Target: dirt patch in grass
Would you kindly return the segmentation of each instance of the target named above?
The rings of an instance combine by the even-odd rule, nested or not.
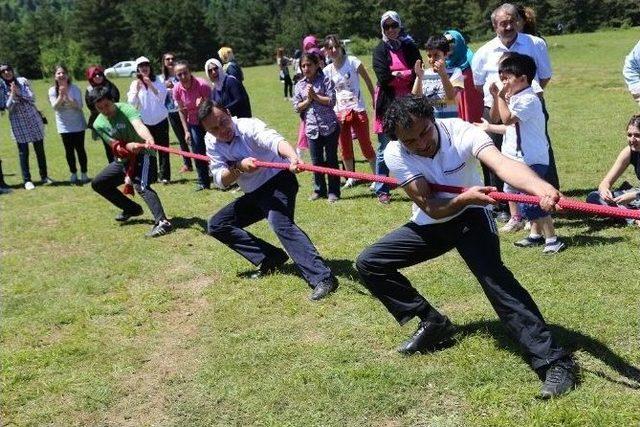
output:
[[[203,294],[205,288],[217,279],[209,276],[200,276],[188,281],[173,285],[169,288],[177,297],[173,309],[165,313],[158,314],[154,320],[160,330],[152,343],[140,343],[152,348],[138,370],[124,378],[119,387],[123,392],[122,397],[112,405],[102,419],[102,423],[112,426],[168,425],[172,423],[169,407],[176,396],[172,396],[170,383],[192,381],[201,362],[199,351],[192,343],[199,333],[200,317],[207,309],[207,301]]]

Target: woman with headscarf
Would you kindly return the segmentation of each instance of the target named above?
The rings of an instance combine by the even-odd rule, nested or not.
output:
[[[244,78],[243,72],[241,68],[235,59],[233,50],[229,47],[223,47],[218,50],[218,54],[221,60],[224,64],[223,68],[226,74],[233,76],[241,82],[243,82]]]
[[[248,118],[252,116],[250,103],[248,95],[242,83],[234,77],[226,74],[223,69],[221,62],[213,58],[207,61],[205,65],[205,72],[212,85],[211,99],[217,103],[228,109],[232,116],[240,118]]]
[[[464,89],[456,94],[459,117],[464,120],[473,123],[480,122],[483,112],[484,107],[482,94],[475,89],[471,64],[473,52],[467,45],[465,38],[461,33],[455,30],[446,30],[443,35],[449,40],[451,48],[449,56],[445,60],[447,68],[459,68],[462,72],[464,80]]]
[[[0,69],[0,88],[4,93],[6,101],[6,107],[8,111],[12,137],[17,144],[24,186],[28,190],[33,190],[35,187],[32,181],[29,166],[29,144],[33,144],[36,155],[42,184],[49,184],[53,182],[48,176],[46,159],[43,142],[44,138],[44,128],[43,119],[36,107],[34,94],[27,79],[22,77],[17,77],[9,64],[1,64]]]
[[[85,93],[85,102],[90,112],[87,127],[92,129],[92,136],[93,140],[97,140],[100,136],[93,129],[93,124],[99,113],[91,101],[91,97],[90,96],[92,92],[105,86],[109,92],[110,99],[114,102],[119,102],[120,98],[120,94],[118,88],[111,82],[107,79],[104,73],[104,70],[101,66],[95,65],[88,68],[85,73],[88,83]],[[104,147],[106,156],[109,163],[114,161],[113,153],[110,146],[103,140]]]
[[[384,134],[382,127],[382,120],[387,109],[394,99],[411,93],[412,87],[415,77],[414,67],[417,60],[422,60],[419,50],[412,38],[406,33],[399,15],[394,11],[387,11],[381,16],[380,25],[383,38],[374,50],[372,63],[377,79],[377,83],[375,91],[375,112],[374,131],[378,137],[379,144],[376,159],[376,174],[388,176],[389,171],[384,161],[384,150],[390,138]],[[372,186],[380,202],[386,204],[390,202],[389,185],[377,183]]]

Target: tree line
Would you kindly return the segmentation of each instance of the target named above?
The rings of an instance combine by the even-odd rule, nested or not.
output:
[[[503,1],[485,0],[395,0],[182,0],[178,2],[171,0],[5,0],[0,7],[0,61],[8,61],[23,75],[30,78],[49,77],[56,63],[65,63],[77,79],[81,77],[85,68],[91,64],[113,65],[117,61],[133,59],[143,54],[159,64],[160,54],[172,50],[178,57],[188,59],[197,69],[223,45],[232,47],[242,66],[273,62],[276,47],[283,46],[290,52],[299,46],[303,35],[337,33],[343,38],[362,40],[380,38],[379,17],[385,10],[392,9],[399,12],[412,36],[421,44],[432,34],[451,28],[459,29],[471,39],[484,38],[491,36],[490,12]],[[539,31],[545,35],[567,32],[589,32],[605,27],[626,27],[640,25],[640,2],[636,0],[537,0],[520,2],[537,10]]]

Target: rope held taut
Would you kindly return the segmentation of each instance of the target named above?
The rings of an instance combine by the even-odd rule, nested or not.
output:
[[[640,210],[632,210],[609,206],[591,204],[563,197],[557,204],[563,209],[580,212],[598,216],[640,220]],[[347,171],[307,164],[299,164],[299,170],[314,172],[373,182],[379,182],[395,186],[399,184],[397,179],[390,177],[364,173]],[[487,194],[495,200],[531,204],[538,204],[540,200],[537,196],[518,194],[511,194],[499,192],[491,192]],[[209,156],[182,151],[167,147],[155,145],[148,145],[152,149],[191,158],[205,162],[210,162]],[[431,189],[435,191],[460,194],[467,188],[430,183]],[[289,169],[289,163],[267,162],[256,160],[255,165],[259,167],[282,169]]]

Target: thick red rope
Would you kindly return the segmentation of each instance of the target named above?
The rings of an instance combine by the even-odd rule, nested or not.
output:
[[[640,210],[632,210],[610,206],[591,204],[563,197],[558,204],[562,209],[581,212],[599,216],[629,219],[640,219]],[[385,176],[340,170],[303,163],[298,165],[300,170],[338,176],[360,180],[385,183],[394,186],[399,184],[397,179]],[[496,200],[503,201],[510,201],[529,204],[539,204],[539,197],[530,195],[518,194],[510,194],[499,192],[489,192],[489,196]],[[192,158],[197,160],[209,162],[209,157],[207,156],[156,145],[150,145],[149,148],[170,153]],[[430,187],[435,191],[459,194],[464,192],[467,188],[430,183]],[[256,160],[254,164],[258,167],[289,169],[289,163],[279,163]]]

